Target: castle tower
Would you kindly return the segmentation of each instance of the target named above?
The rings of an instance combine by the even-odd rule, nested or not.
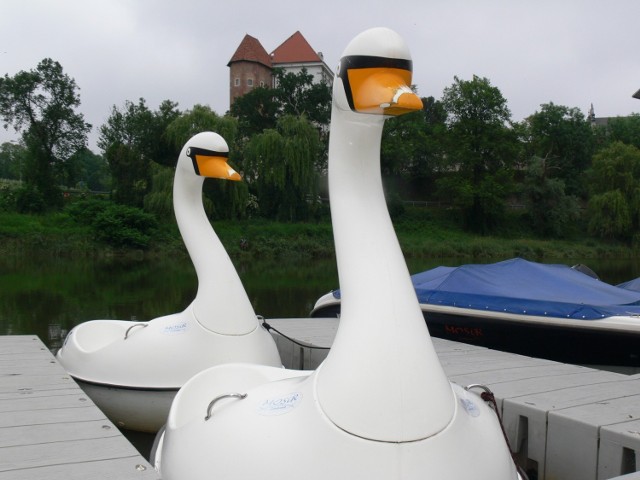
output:
[[[282,68],[285,72],[297,74],[304,68],[307,72],[313,76],[313,83],[325,82],[331,87],[333,79],[333,73],[324,60],[322,53],[314,51],[302,34],[298,30],[286,40],[269,55],[259,41],[255,38],[247,34],[243,39],[227,65],[230,69],[230,107],[235,99],[247,93],[257,86],[274,87],[273,68],[277,67]]]
[[[243,39],[227,65],[230,69],[230,104],[231,106],[236,98],[247,93],[256,87],[272,87],[272,69],[270,56],[257,39],[247,34]]]

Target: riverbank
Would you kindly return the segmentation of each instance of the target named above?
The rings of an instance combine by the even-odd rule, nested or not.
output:
[[[578,235],[568,239],[548,239],[538,238],[517,220],[499,236],[479,236],[464,232],[446,212],[434,212],[423,208],[409,210],[393,222],[406,258],[470,258],[485,260],[519,257],[537,261],[581,258],[585,259],[634,258],[634,249],[619,243],[611,243]],[[68,214],[63,212],[44,215],[27,215],[0,213],[0,255],[41,254],[52,256],[94,257],[107,256],[162,257],[187,254],[175,222],[160,223],[148,249],[116,248],[95,240],[90,228],[76,223]],[[254,258],[265,259],[273,258],[306,259],[334,258],[333,234],[330,219],[313,223],[283,223],[259,219],[215,221],[213,227],[232,258],[242,261]]]

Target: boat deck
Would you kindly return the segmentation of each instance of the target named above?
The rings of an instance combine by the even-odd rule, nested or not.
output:
[[[126,479],[154,480],[160,478],[158,474],[67,374],[48,349],[37,336],[0,336],[0,480],[47,480]]]
[[[517,355],[437,338],[432,339],[442,366],[451,381],[460,385],[483,384],[493,391],[502,414],[504,427],[520,464],[536,472],[538,480],[605,480],[624,475],[625,480],[640,479],[640,452],[640,375],[627,375]],[[339,319],[332,318],[292,319],[269,319],[267,323],[288,337],[301,342],[304,346],[296,345],[283,336],[274,333],[285,367],[314,369],[326,356],[337,331]]]

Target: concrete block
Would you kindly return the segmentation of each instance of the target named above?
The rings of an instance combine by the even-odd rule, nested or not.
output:
[[[640,420],[639,420],[604,426],[600,428],[600,443],[598,455],[598,472],[597,476],[598,480],[610,479],[614,476],[629,474],[636,472],[640,469]],[[637,472],[637,478],[640,479],[640,472]]]
[[[600,433],[601,427],[627,423],[640,418],[640,394],[601,400],[596,402],[548,412],[547,454],[545,473],[546,478],[556,478],[564,480],[596,480],[598,476],[598,464]],[[615,394],[620,396],[622,387],[616,385]],[[609,457],[610,450],[606,449],[605,457]]]
[[[524,467],[536,470],[539,480],[547,478],[545,473],[549,450],[548,413],[560,409],[567,409],[609,399],[623,391],[629,394],[640,393],[640,383],[625,376],[613,373],[575,367],[575,369],[567,369],[565,374],[523,379],[495,386],[495,394],[503,396],[502,409],[503,421],[508,438],[519,462]]]

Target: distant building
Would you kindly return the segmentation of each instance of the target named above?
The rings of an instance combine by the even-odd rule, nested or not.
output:
[[[588,119],[592,127],[606,127],[611,117],[597,117],[596,118],[594,109],[593,104],[591,104],[588,116]]]
[[[268,55],[258,39],[246,34],[227,65],[230,69],[230,105],[232,105],[235,99],[247,93],[256,87],[262,86],[273,87],[275,80],[273,69],[277,67],[282,68],[287,72],[298,73],[304,68],[312,75],[314,83],[319,83],[323,81],[330,85],[334,74],[324,61],[322,52],[315,52],[298,30]]]

